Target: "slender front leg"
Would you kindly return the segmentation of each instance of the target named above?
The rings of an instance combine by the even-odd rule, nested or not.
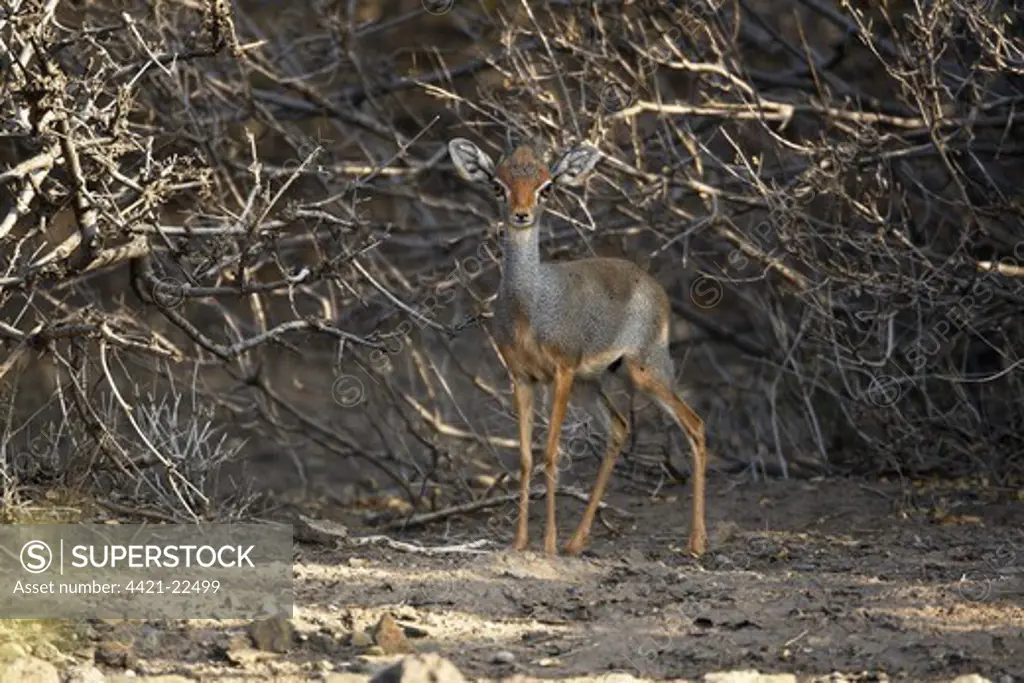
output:
[[[549,554],[557,553],[556,496],[560,434],[574,378],[574,371],[569,368],[561,368],[556,371],[553,389],[553,404],[549,427],[545,464],[547,513],[545,539],[545,552]]]
[[[518,517],[514,546],[514,550],[524,550],[528,545],[528,513],[531,478],[533,466],[532,453],[532,438],[534,414],[534,387],[531,380],[521,377],[513,377],[514,399],[518,416],[520,448],[520,495]]]

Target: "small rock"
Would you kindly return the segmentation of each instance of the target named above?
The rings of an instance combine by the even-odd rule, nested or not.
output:
[[[236,648],[225,651],[225,657],[230,663],[243,668],[250,668],[259,662],[269,659],[272,655],[267,651],[263,651],[252,648]]]
[[[94,655],[96,663],[120,669],[129,669],[135,666],[136,658],[131,639],[121,639],[114,638],[103,640],[96,646]]]
[[[398,625],[394,618],[389,614],[384,614],[373,630],[373,634],[374,642],[383,649],[386,654],[410,653],[413,649],[406,639],[404,632]]]
[[[466,679],[452,662],[436,654],[417,654],[404,657],[398,662],[380,671],[371,679],[370,683],[466,683]]]
[[[990,679],[984,677],[977,674],[969,674],[960,676],[952,680],[951,683],[993,683]]]
[[[556,658],[548,657],[537,660],[536,664],[541,667],[546,668],[554,667],[562,665],[561,661]]]
[[[356,631],[351,634],[349,641],[350,645],[354,647],[364,648],[373,645],[373,639],[371,635],[364,631]]]
[[[797,678],[791,674],[762,674],[756,670],[739,670],[728,672],[716,672],[705,674],[703,679],[704,683],[797,683]]]
[[[332,671],[334,667],[334,663],[329,660],[321,660],[315,663],[316,669],[323,673],[327,673]]]
[[[70,659],[55,646],[49,642],[44,641],[36,644],[33,648],[33,655],[37,658],[56,663],[64,663]]]
[[[91,664],[95,662],[95,648],[91,645],[83,645],[78,647],[69,653],[74,661],[70,664],[82,664],[84,663]]]
[[[31,657],[23,657],[0,664],[0,683],[60,683],[60,678],[56,668],[49,662]]]
[[[283,653],[290,650],[294,642],[295,636],[294,629],[289,619],[278,616],[252,622],[249,627],[248,632],[254,646],[259,650]]]
[[[371,656],[383,656],[387,654],[384,648],[378,645],[372,645],[365,649],[365,654]]]
[[[365,558],[352,557],[347,561],[350,567],[358,568],[365,567],[369,564],[369,560]]]
[[[245,666],[256,659],[246,653],[257,652],[251,648],[250,638],[245,635],[235,634],[226,639],[212,644],[212,651],[218,656],[222,657],[228,662],[237,666]],[[206,647],[210,647],[211,645],[207,643]]]
[[[339,648],[339,644],[336,638],[332,634],[323,632],[316,632],[309,635],[307,639],[307,643],[310,649],[316,652],[328,655],[332,655],[336,653]]]
[[[401,626],[406,637],[411,638],[424,638],[429,636],[429,632],[422,628],[413,625],[401,624]]]
[[[88,665],[76,665],[68,668],[64,674],[64,683],[103,683],[107,680],[102,672],[94,666]]]
[[[221,655],[226,655],[228,651],[248,649],[251,645],[251,641],[247,636],[239,634],[235,634],[213,645],[214,650]],[[199,643],[205,647],[209,647],[210,643]]]
[[[512,664],[515,660],[515,655],[509,651],[500,651],[495,653],[491,661],[496,664]]]
[[[28,654],[25,648],[17,643],[7,642],[0,645],[0,662],[13,660],[26,657]]]

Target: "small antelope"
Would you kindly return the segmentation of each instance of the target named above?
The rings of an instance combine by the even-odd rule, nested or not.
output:
[[[687,547],[695,556],[705,552],[705,437],[703,421],[673,390],[674,368],[669,349],[670,300],[662,286],[636,264],[619,258],[591,258],[555,264],[540,261],[538,219],[554,185],[580,186],[601,157],[595,147],[578,146],[565,153],[550,170],[531,145],[521,145],[496,165],[490,156],[466,138],[454,138],[447,145],[453,164],[463,180],[488,185],[505,209],[504,265],[493,320],[493,332],[511,380],[519,423],[520,455],[520,499],[514,549],[523,551],[528,545],[528,512],[532,459],[534,384],[553,385],[553,403],[546,449],[546,528],[544,547],[548,554],[556,553],[555,499],[560,432],[574,381],[593,390],[604,371],[617,372],[624,366],[632,387],[651,397],[684,431],[692,449],[693,483],[692,523]],[[577,555],[587,542],[592,522],[627,434],[627,421],[598,386],[602,420],[610,433],[606,452],[581,522],[563,551]]]

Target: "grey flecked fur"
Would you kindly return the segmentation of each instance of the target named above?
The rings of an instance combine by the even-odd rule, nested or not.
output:
[[[602,417],[610,437],[592,493],[580,523],[564,550],[575,555],[586,543],[595,514],[627,434],[629,426],[595,381],[606,369],[624,365],[632,385],[648,394],[682,429],[691,445],[693,462],[693,521],[688,542],[689,552],[700,556],[706,548],[705,495],[706,452],[704,422],[673,390],[673,365],[668,348],[670,305],[665,290],[639,267],[624,259],[594,258],[561,263],[545,263],[540,260],[538,226],[546,193],[553,184],[580,185],[601,157],[597,149],[583,145],[570,150],[549,170],[535,149],[522,144],[498,165],[470,141],[456,137],[448,144],[451,158],[460,175],[467,181],[490,184],[496,196],[504,200],[506,229],[504,266],[493,327],[500,351],[511,373],[520,433],[520,504],[514,548],[521,550],[529,545],[528,518],[532,468],[533,384],[539,381],[555,387],[545,458],[546,498],[545,552],[556,553],[557,522],[555,498],[560,431],[571,392],[579,385],[592,396],[597,392],[605,406]]]
[[[537,200],[530,225],[516,225],[506,221],[502,280],[496,302],[493,329],[499,343],[512,344],[514,336],[514,313],[518,308],[526,317],[538,343],[557,347],[563,355],[580,360],[597,357],[600,362],[578,368],[578,379],[596,379],[611,363],[623,357],[637,360],[671,385],[674,367],[668,351],[667,334],[669,301],[661,285],[636,264],[624,259],[590,258],[560,263],[545,263],[540,260],[539,225],[544,205]],[[495,183],[499,169],[487,155],[469,141],[457,138],[450,143],[451,156],[461,176],[470,182]],[[578,185],[597,161],[597,151],[579,146],[569,151],[551,170],[552,181]],[[527,153],[524,161],[508,157],[503,161],[505,178],[515,183],[537,183],[542,179],[539,164],[531,164]],[[500,202],[505,208],[505,219],[509,217],[510,203]],[[551,377],[535,377],[543,381]]]

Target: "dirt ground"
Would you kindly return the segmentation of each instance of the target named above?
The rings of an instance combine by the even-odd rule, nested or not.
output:
[[[139,640],[137,669],[145,674],[176,673],[211,680],[322,680],[331,672],[365,672],[393,657],[367,655],[366,643],[351,643],[351,633],[371,627],[388,612],[405,628],[413,648],[448,656],[469,677],[500,678],[520,674],[550,679],[627,680],[699,679],[708,672],[741,669],[796,674],[800,680],[872,680],[946,681],[972,672],[1003,683],[1024,680],[1024,521],[1018,492],[958,487],[857,480],[780,481],[753,483],[718,474],[709,479],[709,553],[698,562],[682,552],[688,524],[689,488],[678,486],[653,499],[615,490],[606,499],[634,517],[605,513],[619,536],[596,524],[590,548],[581,558],[547,557],[538,552],[543,534],[543,503],[531,506],[532,552],[509,553],[512,528],[510,509],[482,511],[413,532],[387,535],[389,539],[427,547],[481,545],[477,550],[426,555],[377,543],[296,543],[295,624],[301,644],[289,652],[232,662],[223,656],[225,639],[244,628],[194,622],[179,629],[153,629],[149,641]],[[560,541],[567,539],[582,511],[582,502],[560,497]],[[349,537],[366,537],[375,531],[357,528],[354,514],[348,521]]]

